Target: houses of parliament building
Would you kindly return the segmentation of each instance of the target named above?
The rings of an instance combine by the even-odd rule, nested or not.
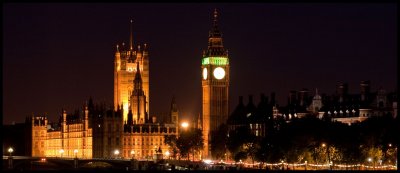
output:
[[[149,56],[146,43],[141,47],[139,44],[136,49],[133,41],[132,24],[131,20],[131,28],[129,45],[122,44],[116,46],[114,65],[114,103],[113,107],[109,108],[103,104],[94,104],[91,98],[83,107],[81,111],[77,111],[68,115],[66,110],[63,110],[58,122],[50,123],[46,116],[35,116],[27,117],[25,122],[27,126],[25,130],[27,140],[25,147],[27,154],[33,157],[98,158],[126,158],[147,159],[153,157],[156,152],[165,152],[169,150],[168,146],[164,142],[164,136],[169,135],[177,135],[178,131],[178,110],[174,99],[172,99],[171,108],[169,116],[165,122],[158,122],[155,116],[149,117]]]
[[[125,158],[148,159],[162,152],[163,154],[167,151],[172,152],[168,145],[164,143],[165,136],[173,135],[178,136],[179,111],[174,98],[172,97],[170,113],[166,120],[160,123],[155,116],[150,117],[149,108],[150,99],[149,80],[149,55],[146,44],[135,46],[131,22],[129,43],[117,45],[114,57],[114,104],[108,107],[103,104],[94,104],[91,98],[82,106],[82,110],[67,114],[67,110],[63,110],[58,122],[49,122],[46,115],[33,115],[26,118],[23,135],[25,135],[26,142],[17,148],[24,148],[24,155],[35,157],[95,158]],[[224,48],[222,36],[218,26],[218,14],[216,9],[213,14],[212,27],[209,33],[207,49],[203,51],[200,68],[202,77],[202,116],[197,119],[197,127],[201,127],[204,143],[203,151],[198,156],[202,158],[210,158],[213,138],[212,134],[221,124],[226,122],[228,115],[228,108],[230,69],[228,51]]]

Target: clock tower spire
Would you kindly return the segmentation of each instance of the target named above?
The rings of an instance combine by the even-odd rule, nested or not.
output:
[[[202,127],[204,142],[204,147],[203,154],[204,158],[211,158],[210,145],[213,137],[211,132],[217,130],[220,125],[227,122],[228,114],[229,78],[230,78],[229,70],[229,62],[228,53],[223,44],[222,35],[218,27],[218,13],[215,8],[213,15],[213,26],[209,33],[208,43],[208,47],[203,54],[201,67],[202,73],[202,95],[203,93],[202,102]]]
[[[130,51],[133,51],[133,36],[132,25],[133,21],[131,18],[130,23]]]

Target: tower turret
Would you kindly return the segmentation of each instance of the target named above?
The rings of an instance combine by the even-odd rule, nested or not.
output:
[[[146,99],[146,111],[149,115],[150,114],[149,107],[150,100],[149,87],[149,62],[148,49],[147,44],[144,44],[144,47],[142,53],[142,75],[143,85],[143,89],[145,93]]]
[[[127,45],[124,43],[117,49],[116,56],[116,62],[114,73],[114,110],[117,110],[118,105],[122,105],[123,109],[123,122],[127,121],[129,109],[130,98],[133,92],[134,88],[134,82],[135,76],[137,69],[135,68],[136,64],[134,63],[139,63],[142,81],[142,88],[145,94],[146,98],[146,112],[149,113],[149,66],[147,46],[146,43],[142,51],[140,45],[134,45],[133,26],[133,20],[130,20],[130,24],[129,41]],[[119,61],[117,60],[119,56]]]
[[[368,99],[370,92],[370,82],[369,80],[367,81],[361,81],[360,85],[361,99],[362,102],[367,101],[368,101],[369,97]]]
[[[336,91],[339,103],[343,103],[344,102],[346,97],[347,97],[348,91],[348,85],[347,83],[339,82],[338,81]]]
[[[174,96],[173,96],[171,104],[170,117],[170,122],[174,124],[178,125],[179,119],[178,121],[179,116],[178,115],[179,113],[175,98]]]
[[[86,130],[90,127],[88,126],[89,120],[89,110],[87,102],[84,106],[84,130]]]
[[[135,121],[135,120],[140,124],[147,122],[148,122],[149,118],[147,113],[146,110],[146,97],[144,93],[142,84],[142,80],[140,72],[139,62],[137,62],[137,70],[135,75],[134,84],[134,89],[130,98],[131,108],[133,116],[133,121]]]

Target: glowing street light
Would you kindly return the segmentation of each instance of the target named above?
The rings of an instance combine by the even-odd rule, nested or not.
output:
[[[189,124],[187,122],[183,122],[181,125],[182,127],[186,129],[187,127],[188,129]]]
[[[224,153],[225,161],[228,161],[227,154],[228,153]]]
[[[166,151],[165,154],[167,157],[167,159],[169,159],[170,153],[169,151]]]
[[[74,150],[75,158],[77,158],[78,149],[76,149]]]
[[[10,154],[11,157],[12,155],[13,150],[14,151],[12,147],[11,146],[8,150],[8,151]]]
[[[305,161],[305,170],[307,170],[307,161]]]
[[[370,161],[370,166],[372,161],[373,161],[371,157],[369,157],[368,160],[369,163]],[[373,162],[373,169],[375,169],[375,162]]]
[[[64,151],[63,149],[60,149],[59,152],[61,156],[61,158],[62,158]]]
[[[117,158],[119,154],[119,150],[117,148],[114,152],[114,154],[116,157]]]

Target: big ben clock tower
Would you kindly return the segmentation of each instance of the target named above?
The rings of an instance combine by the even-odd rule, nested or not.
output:
[[[222,35],[218,28],[217,21],[218,13],[215,9],[213,19],[213,26],[210,32],[209,31],[208,48],[203,53],[201,69],[202,79],[202,116],[204,145],[203,158],[211,158],[210,141],[213,140],[211,134],[212,131],[217,130],[218,126],[226,122],[228,117],[229,75],[229,64],[228,51],[223,46]]]

